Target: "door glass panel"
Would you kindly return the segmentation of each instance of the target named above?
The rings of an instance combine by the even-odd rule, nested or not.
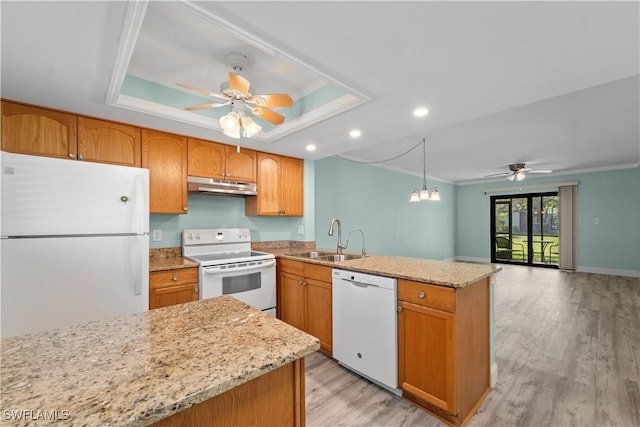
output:
[[[493,241],[492,261],[533,265],[557,265],[559,248],[558,233],[558,198],[557,193],[548,193],[517,196],[500,196],[492,198],[492,223]]]

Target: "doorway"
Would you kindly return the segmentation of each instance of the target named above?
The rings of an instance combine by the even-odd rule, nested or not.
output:
[[[557,268],[560,241],[558,231],[558,193],[554,192],[497,196],[491,196],[491,262]]]

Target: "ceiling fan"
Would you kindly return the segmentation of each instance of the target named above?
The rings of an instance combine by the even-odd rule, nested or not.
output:
[[[529,173],[535,174],[536,173],[544,174],[553,172],[550,170],[534,170],[525,167],[525,163],[514,163],[508,165],[509,172],[498,173],[496,174],[485,175],[485,178],[489,177],[500,176],[505,176],[505,178],[511,181],[522,181],[526,176]]]
[[[232,110],[220,119],[220,124],[225,134],[233,138],[250,137],[260,131],[261,127],[252,120],[246,113],[249,112],[277,126],[285,121],[285,117],[267,107],[290,107],[294,104],[292,98],[287,94],[251,94],[250,89],[250,82],[238,74],[229,71],[229,80],[221,85],[221,89],[219,93],[177,82],[177,86],[196,92],[205,94],[222,101],[188,107],[184,109],[191,111],[220,107],[230,105]]]

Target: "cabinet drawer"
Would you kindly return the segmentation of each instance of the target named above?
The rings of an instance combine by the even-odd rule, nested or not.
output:
[[[277,260],[279,269],[283,272],[286,272],[300,276],[304,275],[304,262],[290,260],[290,259],[281,258]]]
[[[149,276],[150,285],[150,289],[156,289],[171,286],[181,285],[191,283],[198,283],[198,268],[187,268],[185,269],[181,269],[157,272],[151,272]]]
[[[327,266],[320,265],[311,263],[304,263],[304,277],[314,279],[325,282],[332,283],[332,268]]]
[[[399,279],[398,282],[398,300],[408,301],[420,305],[450,312],[455,312],[455,289],[452,288]]]

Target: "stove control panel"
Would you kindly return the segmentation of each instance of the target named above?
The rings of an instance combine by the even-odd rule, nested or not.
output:
[[[182,237],[183,246],[186,245],[205,245],[228,243],[234,243],[251,242],[251,237],[250,230],[245,228],[230,228],[228,229],[189,229],[183,230]]]

